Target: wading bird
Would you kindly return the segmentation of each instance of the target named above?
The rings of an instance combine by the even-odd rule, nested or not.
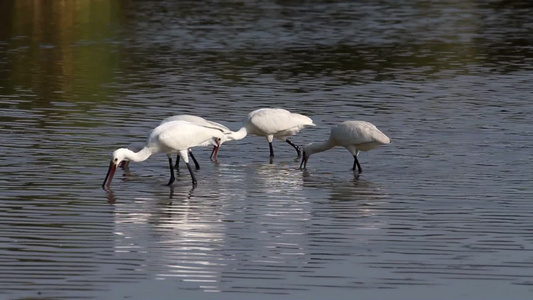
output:
[[[162,124],[152,130],[148,137],[145,147],[138,152],[134,152],[125,148],[121,148],[114,151],[112,157],[106,177],[102,185],[103,188],[109,188],[114,174],[118,165],[123,161],[132,161],[139,162],[144,161],[149,158],[152,154],[161,153],[165,153],[168,157],[171,177],[168,183],[170,186],[175,180],[174,171],[171,154],[178,153],[185,162],[190,173],[193,186],[197,186],[197,181],[193,172],[190,166],[187,151],[192,147],[209,145],[210,144],[218,146],[224,134],[221,130],[197,125],[189,122],[181,121],[171,121]]]
[[[332,129],[328,140],[322,143],[313,143],[306,145],[303,149],[303,156],[300,169],[304,168],[305,170],[309,158],[312,154],[325,151],[337,146],[345,147],[354,156],[354,162],[352,170],[355,171],[357,166],[359,174],[363,171],[357,157],[360,151],[368,151],[376,148],[382,145],[391,143],[391,140],[374,125],[371,123],[363,121],[345,121],[334,127]]]
[[[291,142],[288,137],[295,135],[303,128],[315,125],[309,117],[296,113],[292,113],[288,110],[276,108],[262,108],[249,113],[245,121],[245,125],[239,131],[235,132],[230,135],[233,139],[238,140],[243,138],[248,134],[254,134],[260,136],[265,136],[269,143],[270,153],[270,157],[274,158],[274,153],[272,143],[274,137],[289,144],[296,150],[299,156],[301,156],[301,152],[300,147]]]
[[[225,126],[216,122],[210,121],[198,116],[183,114],[169,117],[164,119],[161,123],[162,124],[173,121],[184,121],[192,123],[200,126],[217,129],[223,132],[225,137],[220,140],[220,145],[226,141],[233,140],[233,134],[235,133]],[[188,149],[190,155],[194,163],[197,170],[200,169],[199,163],[195,158],[191,150]],[[213,155],[216,153],[218,154],[218,151],[215,152],[217,146],[214,146],[209,159],[217,160],[217,155]],[[176,159],[176,170],[179,166],[180,156],[178,155]]]

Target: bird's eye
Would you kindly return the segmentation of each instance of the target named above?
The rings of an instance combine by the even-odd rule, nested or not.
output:
[[[118,158],[114,158],[114,161],[117,162],[118,160]]]

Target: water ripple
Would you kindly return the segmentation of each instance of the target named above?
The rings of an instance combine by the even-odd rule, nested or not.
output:
[[[408,4],[392,1],[352,3],[346,2],[280,3],[268,1],[235,3],[213,1],[209,6],[188,2],[105,2],[48,3],[43,12],[22,0],[0,4],[0,18],[7,25],[0,28],[0,152],[0,274],[0,298],[174,299],[176,294],[188,298],[315,299],[376,299],[448,299],[452,298],[529,299],[532,281],[531,148],[531,66],[530,43],[531,5],[528,1]],[[168,164],[165,155],[157,155],[142,163],[132,163],[128,171],[118,170],[110,192],[100,189],[112,151],[119,147],[141,148],[148,132],[169,115],[188,113],[213,119],[237,131],[247,113],[263,106],[285,108],[311,116],[317,126],[300,132],[293,141],[301,145],[326,139],[331,126],[349,118],[371,121],[391,137],[394,143],[358,156],[365,172],[359,177],[350,170],[353,160],[348,151],[338,148],[312,156],[307,170],[300,172],[293,148],[274,140],[276,156],[270,164],[266,139],[254,136],[222,145],[217,164],[209,161],[209,148],[193,149],[202,167],[196,173],[199,187],[192,189],[189,175],[183,167],[174,185],[167,188]]]

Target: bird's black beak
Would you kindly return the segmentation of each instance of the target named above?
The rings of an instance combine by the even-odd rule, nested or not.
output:
[[[116,170],[117,166],[112,160],[109,165],[108,171],[104,181],[102,185],[102,187],[105,191],[106,187],[109,188],[113,178],[114,174]]]

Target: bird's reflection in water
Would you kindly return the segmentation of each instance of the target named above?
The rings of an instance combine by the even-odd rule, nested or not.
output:
[[[253,187],[268,193],[277,193],[281,191],[285,193],[289,193],[293,190],[301,190],[301,186],[302,180],[300,175],[301,171],[296,168],[291,162],[281,162],[276,164],[267,164],[251,165],[249,171],[251,172],[249,181],[253,182]]]
[[[291,160],[271,165],[266,163],[243,166],[221,166],[226,174],[232,174],[232,180],[214,175],[211,186],[199,186],[195,190],[185,185],[173,185],[163,191],[160,186],[147,196],[135,191],[133,201],[117,201],[112,192],[107,195],[118,203],[115,212],[115,251],[120,258],[140,264],[131,267],[135,274],[152,274],[158,279],[177,279],[207,291],[220,291],[229,286],[244,284],[235,277],[254,275],[257,281],[267,278],[276,284],[282,284],[286,277],[286,268],[291,268],[293,274],[306,273],[309,263],[333,258],[343,260],[350,251],[345,250],[361,247],[360,241],[365,239],[364,230],[378,226],[373,218],[382,196],[379,185],[359,178],[347,179],[300,171]]]
[[[334,174],[311,174],[304,170],[302,177],[304,182],[304,187],[311,188],[313,193],[328,192],[323,197],[329,201],[326,202],[331,213],[334,213],[340,216],[356,218],[373,215],[377,213],[379,208],[386,205],[387,197],[380,184],[370,181],[361,178],[358,174],[354,173],[352,178],[341,179],[335,178]]]
[[[163,195],[160,185],[150,196],[141,196],[137,190],[133,201],[117,201],[112,192],[108,193],[108,197],[113,198],[117,206],[115,213],[115,251],[124,259],[142,262],[142,265],[135,266],[135,272],[148,272],[154,275],[157,279],[178,278],[184,281],[202,282],[204,289],[214,291],[218,289],[218,284],[222,266],[219,262],[224,260],[220,253],[225,243],[226,237],[226,223],[220,220],[227,214],[222,212],[223,208],[217,190],[201,187],[194,189],[189,186],[171,185]]]
[[[376,237],[380,237],[384,229],[388,228],[388,219],[386,215],[388,198],[379,184],[347,174],[331,174],[318,173],[312,170],[310,174],[303,173],[304,191],[308,196],[312,205],[309,223],[313,224],[312,229],[313,234],[309,237],[310,249],[312,253],[327,253],[329,259],[349,260],[361,257],[361,261],[366,261],[368,246]],[[311,258],[316,261],[321,258],[319,254]],[[339,282],[343,280],[339,273]]]
[[[169,198],[171,201],[174,197],[175,192],[175,188],[172,184],[170,187],[169,185],[169,190],[170,190],[169,194]],[[196,188],[196,186],[193,186],[188,192],[188,193],[185,198],[188,199],[192,198],[193,197],[193,193]],[[180,196],[182,195],[181,193]]]
[[[116,202],[116,197],[114,192],[109,188],[110,189],[105,190],[106,192],[106,194],[108,201],[109,204],[115,204]]]
[[[104,190],[106,193],[107,202],[110,204],[116,204],[117,202],[117,198],[114,191],[110,188],[105,188]],[[185,195],[182,191],[182,193],[179,193],[180,198],[183,198],[183,197],[180,196],[185,196],[184,198],[189,199],[193,197],[193,193],[196,187],[192,187]],[[175,188],[172,184],[171,186],[168,186],[169,190],[169,195],[168,199],[170,200],[174,199],[175,195]]]
[[[336,184],[331,187],[330,194],[330,200],[337,201],[371,201],[375,202],[383,199],[384,195],[382,194],[382,190],[379,184],[369,181],[362,179],[358,174],[354,174],[353,180],[348,180],[343,184]]]

